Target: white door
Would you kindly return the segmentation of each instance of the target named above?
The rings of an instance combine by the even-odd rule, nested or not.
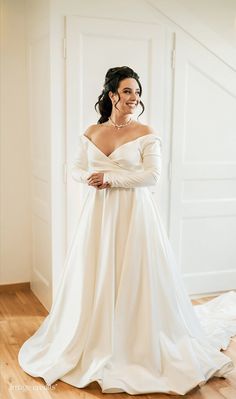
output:
[[[142,99],[145,105],[146,111],[140,119],[143,123],[149,123],[159,132],[163,132],[163,121],[164,87],[165,33],[163,27],[155,25],[95,18],[89,18],[75,16],[66,18],[66,54],[67,120],[66,155],[68,166],[75,155],[78,136],[83,133],[88,125],[96,123],[100,116],[95,112],[94,107],[98,97],[101,93],[106,72],[111,67],[126,65],[131,67],[139,74],[143,88],[143,94]],[[67,246],[69,245],[83,201],[86,197],[86,186],[75,182],[68,172],[67,177]]]
[[[200,293],[217,292],[222,290],[235,289],[236,275],[236,251],[235,247],[236,227],[236,122],[235,114],[236,106],[236,83],[235,72],[198,43],[183,35],[178,33],[176,37],[176,45],[173,123],[170,214],[170,238],[177,256],[179,265],[183,274],[189,293]]]
[[[39,299],[45,307],[49,310],[52,302],[52,273],[51,266],[52,262],[51,239],[51,183],[50,150],[49,140],[50,134],[50,94],[49,89],[50,85],[49,78],[49,56],[48,37],[45,35],[35,38],[31,38],[28,47],[28,70],[29,76],[28,85],[29,89],[30,143],[30,155],[32,168],[31,181],[32,217],[32,266],[30,279],[31,289]]]

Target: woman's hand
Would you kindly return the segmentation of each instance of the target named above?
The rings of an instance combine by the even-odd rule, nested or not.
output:
[[[109,183],[103,183],[103,179],[104,173],[102,172],[94,172],[88,177],[87,182],[88,180],[88,185],[94,186],[97,189],[103,189],[109,187],[110,187]]]
[[[107,183],[102,184],[101,186],[97,186],[96,189],[101,190],[99,189],[109,188],[110,186],[110,184],[106,182]]]

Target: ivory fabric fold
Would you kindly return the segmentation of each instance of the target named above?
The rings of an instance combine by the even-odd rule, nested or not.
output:
[[[233,361],[219,349],[227,349],[231,337],[236,334],[236,291],[230,291],[205,304],[193,306],[186,291],[174,254],[160,216],[158,205],[148,187],[158,184],[161,174],[162,139],[152,133],[140,137],[122,145],[107,156],[86,136],[80,136],[76,155],[71,168],[72,177],[79,183],[86,184],[91,172],[104,172],[104,181],[111,183],[109,188],[101,190],[88,186],[65,261],[64,267],[50,312],[39,328],[21,347],[18,356],[19,363],[24,371],[34,377],[42,377],[49,386],[59,379],[78,388],[82,388],[97,380],[103,393],[126,392],[131,395],[159,392],[183,395],[198,385],[204,384],[213,376],[227,376],[234,368]]]

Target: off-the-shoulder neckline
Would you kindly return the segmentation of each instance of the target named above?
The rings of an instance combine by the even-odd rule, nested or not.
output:
[[[119,149],[124,146],[132,143],[140,139],[141,139],[152,136],[153,137],[157,138],[157,139],[161,140],[161,138],[155,134],[153,133],[149,133],[138,137],[132,140],[130,140],[124,143],[117,147],[108,155],[107,155],[94,143],[89,139],[86,135],[82,134],[81,137],[85,138],[88,142],[92,144],[95,148],[107,158],[109,158]]]

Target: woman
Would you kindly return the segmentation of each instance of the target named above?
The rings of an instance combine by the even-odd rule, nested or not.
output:
[[[144,106],[141,101],[142,89],[138,75],[127,66],[109,69],[106,75],[104,88],[96,104],[101,115],[97,124],[91,126],[80,136],[77,155],[72,168],[72,175],[75,180],[88,186],[57,291],[50,313],[35,334],[24,343],[19,352],[19,364],[31,376],[42,377],[48,386],[58,379],[80,388],[84,387],[93,381],[98,381],[103,393],[127,392],[132,395],[155,392],[163,392],[171,394],[184,394],[196,386],[204,384],[211,376],[224,376],[233,369],[233,361],[220,351],[236,332],[235,312],[223,315],[224,320],[228,322],[226,330],[220,334],[207,334],[208,328],[222,325],[220,307],[236,303],[236,293],[232,291],[198,307],[197,315],[191,303],[179,274],[174,255],[160,217],[157,205],[148,187],[158,184],[161,173],[161,156],[162,140],[151,128],[136,121],[132,117],[139,105]],[[214,311],[215,325],[207,320]]]

